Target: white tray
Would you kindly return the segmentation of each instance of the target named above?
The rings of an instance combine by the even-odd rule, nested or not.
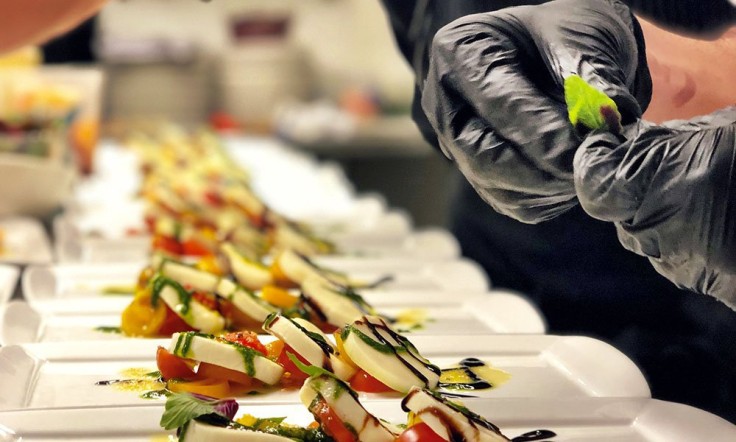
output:
[[[366,281],[374,281],[389,274],[394,274],[394,279],[380,286],[380,291],[403,290],[444,290],[456,292],[469,292],[482,293],[488,290],[489,282],[483,270],[474,262],[467,260],[461,260],[431,263],[405,260],[359,260],[344,260],[339,269],[348,272],[351,277]],[[22,290],[25,297],[33,300],[87,296],[100,293],[109,286],[134,286],[140,272],[145,265],[143,262],[116,264],[66,264],[28,267],[22,277]]]
[[[498,298],[502,297],[511,301],[528,302],[519,293],[502,290],[491,290],[487,292],[456,290],[387,289],[362,289],[358,291],[368,303],[378,308],[389,307],[403,308],[457,305],[475,298],[492,295]],[[47,312],[56,314],[65,313],[109,313],[120,312],[131,300],[132,293],[105,293],[89,290],[67,291],[42,290],[38,289],[25,294],[25,300],[40,312]],[[2,267],[0,267],[0,275],[2,275]],[[70,302],[68,301],[84,301],[82,302]]]
[[[534,430],[544,428],[554,431],[559,435],[550,442],[594,441],[599,442],[691,442],[695,441],[730,442],[736,440],[736,427],[712,414],[684,405],[644,398],[630,399],[590,398],[573,400],[543,399],[467,400],[467,404],[476,412],[495,423],[509,438]],[[165,439],[166,432],[158,426],[163,407],[137,406],[133,407],[110,407],[0,412],[0,441],[45,442],[71,440],[90,442],[148,442]],[[287,416],[287,422],[304,425],[313,420],[304,407],[299,405],[247,405],[240,408],[238,415],[247,413],[260,417]],[[376,415],[395,423],[403,423],[405,419],[396,402],[368,402],[365,407]]]
[[[509,381],[495,389],[476,391],[478,397],[501,398],[519,397],[530,398],[637,397],[650,397],[649,389],[640,371],[626,356],[607,344],[590,338],[537,335],[517,336],[412,336],[411,340],[423,355],[442,368],[453,366],[465,357],[477,357],[512,374]],[[0,347],[0,409],[41,408],[155,404],[155,400],[139,398],[139,393],[119,390],[113,387],[94,385],[98,381],[122,378],[121,371],[132,368],[156,370],[155,353],[159,345],[167,346],[170,340],[136,340],[130,339],[106,346],[98,342],[77,342],[34,344]],[[299,397],[297,389],[243,397],[240,401],[250,403],[296,403]],[[397,399],[397,395],[375,394],[361,394],[367,401]]]
[[[20,269],[18,267],[11,265],[4,265],[0,264],[0,306],[10,299],[15,291],[20,273]]]
[[[38,221],[28,218],[6,218],[0,220],[0,228],[4,233],[4,243],[3,248],[0,252],[0,263],[31,264],[42,264],[51,262],[52,256],[50,244],[47,236],[42,226]]]
[[[18,344],[36,342],[60,342],[72,340],[123,340],[124,336],[94,330],[101,326],[119,326],[121,313],[126,300],[102,300],[76,299],[35,303],[31,305],[22,301],[13,301],[0,308],[0,345]],[[493,334],[537,334],[546,332],[545,322],[536,309],[526,299],[514,294],[500,292],[496,294],[484,295],[453,305],[424,306],[420,308],[410,306],[409,310],[417,310],[429,318],[420,328],[411,331],[411,335],[447,335],[470,334],[480,335]],[[391,316],[406,312],[408,308],[394,307],[380,307],[378,312]],[[114,305],[120,309],[98,312]]]
[[[254,190],[273,208],[291,217],[298,219],[327,213],[337,215],[353,212],[356,200],[352,186],[345,177],[340,167],[334,164],[318,162],[314,157],[296,150],[273,138],[238,137],[223,140],[233,160],[248,170]],[[110,205],[110,196],[115,197],[115,202],[133,199],[140,187],[140,176],[138,170],[138,159],[135,153],[128,149],[121,149],[115,142],[103,141],[95,156],[95,174],[79,183],[75,192],[75,199],[81,207],[90,208]]]
[[[64,213],[56,218],[61,227],[84,238],[95,237],[107,239],[119,239],[131,236],[131,232],[143,232],[147,229],[144,222],[145,206],[143,201],[132,196],[116,195],[111,185],[101,185],[97,182],[97,191],[102,199],[91,202],[84,198],[69,202]],[[351,201],[347,210],[336,209],[335,205],[319,206],[320,216],[309,219],[300,219],[320,233],[341,232],[355,233],[380,231],[385,234],[407,234],[411,228],[411,221],[405,212],[398,210],[389,210],[383,198],[378,195],[363,195]]]
[[[415,259],[426,261],[438,261],[456,259],[460,254],[460,247],[453,235],[442,229],[429,229],[416,232],[386,233],[381,231],[343,232],[330,235],[340,247],[342,256],[377,257]],[[150,253],[150,237],[146,235],[115,238],[105,238],[87,237],[68,231],[66,227],[61,227],[61,221],[56,221],[55,226],[55,249],[59,262],[134,262],[145,260]]]

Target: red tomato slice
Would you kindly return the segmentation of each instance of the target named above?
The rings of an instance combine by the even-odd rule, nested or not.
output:
[[[249,387],[253,385],[254,379],[247,374],[216,365],[203,362],[201,362],[198,368],[197,374],[197,378],[201,380],[208,379],[220,381],[227,381],[239,384],[243,387]]]
[[[310,412],[312,412],[315,418],[325,432],[336,442],[358,442],[357,435],[350,431],[332,409],[324,400],[320,400],[312,407],[310,407]]]
[[[425,423],[419,423],[414,425],[403,432],[396,440],[398,442],[447,442],[436,433]]]
[[[208,294],[203,292],[193,292],[192,295],[192,299],[198,302],[210,310],[214,311],[218,311],[218,301],[216,300],[215,295]]]
[[[211,250],[206,247],[198,241],[192,239],[184,241],[181,245],[181,250],[182,254],[190,256],[207,256],[212,254]]]
[[[240,332],[235,332],[227,334],[221,337],[227,341],[236,343],[248,348],[250,348],[259,352],[266,357],[267,353],[267,349],[260,341],[257,334],[253,332],[242,331]]]
[[[150,233],[154,232],[156,223],[156,221],[155,217],[148,215],[150,216],[145,216],[144,221],[147,228],[147,231]]]
[[[290,353],[297,357],[299,361],[309,366],[311,364],[302,357],[291,347],[285,344],[276,361],[279,364],[284,368],[284,371],[289,373],[289,376],[284,376],[284,384],[294,384],[300,387],[309,376],[300,370],[291,360],[287,355]]]
[[[174,333],[178,332],[195,331],[195,329],[193,328],[167,306],[166,307],[166,316],[161,326],[158,331],[159,335],[166,336],[170,336]]]
[[[207,202],[211,205],[215,207],[220,207],[224,206],[224,200],[218,192],[213,190],[209,190],[204,193],[204,197]]]
[[[155,235],[152,241],[152,248],[155,250],[162,250],[175,255],[182,255],[182,248],[180,244],[173,238],[160,235]]]
[[[174,355],[160,345],[157,350],[156,357],[157,366],[162,376],[165,380],[176,378],[187,379],[192,379],[196,376],[191,366],[190,367],[191,362],[185,359]]]
[[[361,368],[350,380],[350,384],[353,389],[359,391],[371,393],[378,393],[391,392],[396,391],[387,386],[377,379],[369,374]]]
[[[260,331],[262,326],[262,321],[257,321],[240,310],[229,301],[225,299],[219,299],[219,313],[228,320],[232,328],[245,331],[248,330],[255,330]]]

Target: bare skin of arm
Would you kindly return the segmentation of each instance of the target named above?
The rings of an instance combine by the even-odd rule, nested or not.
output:
[[[105,4],[106,0],[0,0],[0,53],[7,52],[29,44],[40,44],[72,29],[78,24],[93,15]]]
[[[732,27],[716,37],[705,39],[675,34],[640,18],[646,43],[647,55],[653,82],[653,95],[651,104],[643,117],[649,121],[658,122],[675,119],[684,119],[707,114],[731,105],[736,105],[736,85],[733,74],[736,70],[736,27]]]

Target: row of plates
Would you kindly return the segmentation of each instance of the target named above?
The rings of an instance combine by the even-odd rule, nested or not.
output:
[[[493,289],[479,265],[461,258],[456,240],[445,230],[414,231],[406,214],[388,208],[378,196],[356,196],[340,172],[268,140],[234,139],[228,142],[234,158],[256,172],[253,183],[268,193],[269,203],[297,218],[311,220],[341,246],[345,255],[318,259],[320,264],[350,273],[352,277],[371,281],[390,273],[395,278],[385,286],[360,292],[381,312],[393,316],[408,312],[428,318],[424,326],[407,335],[425,356],[440,366],[450,366],[467,357],[478,357],[513,375],[505,385],[466,400],[466,404],[513,436],[542,427],[557,432],[556,441],[736,441],[736,428],[720,418],[690,407],[654,400],[640,371],[625,355],[603,342],[588,338],[545,335],[545,322],[537,310],[523,295]],[[125,369],[155,370],[155,348],[168,340],[123,339],[120,335],[96,331],[95,327],[116,325],[131,296],[105,294],[107,287],[131,285],[144,264],[149,240],[144,236],[128,236],[140,221],[132,194],[135,189],[133,163],[127,152],[103,145],[100,157],[102,173],[79,188],[75,200],[54,224],[56,263],[50,263],[51,252],[46,240],[46,258],[29,262],[20,280],[24,300],[9,300],[19,274],[17,268],[0,266],[0,440],[39,441],[149,441],[166,434],[157,426],[164,402],[139,398],[138,394],[95,385],[96,381],[119,378]],[[243,411],[259,416],[288,416],[288,421],[301,425],[312,420],[292,390],[240,398]],[[361,393],[361,401],[379,417],[401,423],[405,416],[398,406],[398,397]],[[262,172],[285,168],[305,182],[304,204],[288,206],[294,190],[280,187],[279,174]],[[318,199],[314,192],[323,191],[332,205]]]

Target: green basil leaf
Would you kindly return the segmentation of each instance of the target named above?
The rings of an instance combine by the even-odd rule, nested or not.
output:
[[[300,361],[293,353],[289,352],[287,354],[288,358],[292,361],[299,370],[311,377],[314,377],[322,375],[326,375],[334,378],[336,376],[334,374],[324,369],[324,368],[312,365],[308,366]]]
[[[605,129],[616,132],[620,131],[620,125],[621,117],[615,102],[604,93],[589,84],[579,76],[571,75],[565,79],[564,89],[569,119],[576,128],[581,125],[590,130]]]
[[[199,417],[214,414],[224,418],[229,421],[234,415],[237,410],[237,402],[231,399],[219,400],[212,398],[205,399],[196,397],[190,394],[182,393],[173,393],[167,399],[165,406],[165,410],[161,418],[160,426],[167,430],[171,430],[185,426],[189,422]]]

